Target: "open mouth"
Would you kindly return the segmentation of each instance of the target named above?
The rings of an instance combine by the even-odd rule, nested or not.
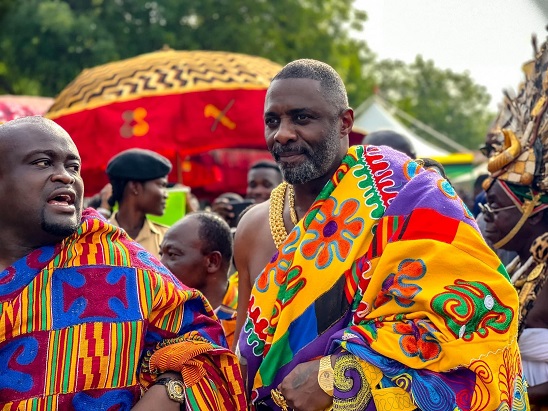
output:
[[[48,204],[54,206],[63,208],[67,208],[74,209],[75,197],[74,193],[64,191],[66,192],[57,192],[52,194],[48,199]]]

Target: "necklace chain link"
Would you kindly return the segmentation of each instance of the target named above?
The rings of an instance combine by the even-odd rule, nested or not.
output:
[[[298,225],[298,219],[295,207],[295,196],[293,186],[284,181],[271,192],[269,210],[269,223],[272,236],[277,249],[278,249],[288,236],[285,226],[283,216],[286,192],[288,190],[289,209],[291,221],[294,225]]]

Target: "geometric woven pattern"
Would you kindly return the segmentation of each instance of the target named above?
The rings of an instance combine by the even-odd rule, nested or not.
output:
[[[140,398],[142,388],[150,385],[154,379],[144,358],[144,353],[151,355],[160,348],[156,345],[162,340],[162,347],[173,342],[194,344],[195,340],[206,341],[210,349],[205,360],[194,357],[190,363],[198,367],[206,362],[208,376],[200,381],[200,392],[187,384],[184,397],[198,405],[185,407],[186,410],[245,409],[245,395],[241,392],[243,384],[235,356],[222,346],[224,339],[221,328],[199,293],[171,280],[171,274],[157,261],[150,261],[141,257],[142,248],[131,242],[124,232],[102,220],[92,211],[84,211],[82,224],[76,233],[66,238],[62,246],[39,248],[0,273],[0,285],[8,279],[17,285],[13,288],[0,287],[0,410],[34,410],[38,411],[87,410],[129,410]],[[212,408],[206,405],[216,400],[220,405]]]
[[[84,109],[96,108],[117,101],[126,101],[142,97],[183,93],[216,89],[267,89],[271,79],[282,67],[264,58],[234,53],[211,51],[186,51],[162,50],[115,62],[106,64],[85,70],[62,91],[50,109],[47,116],[52,119]]]

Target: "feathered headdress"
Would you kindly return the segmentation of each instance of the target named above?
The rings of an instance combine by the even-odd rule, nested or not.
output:
[[[485,147],[489,153],[488,168],[491,177],[484,181],[483,188],[487,191],[495,179],[501,181],[502,186],[521,211],[522,215],[515,227],[502,239],[493,246],[499,249],[514,237],[530,216],[548,207],[548,71],[548,46],[546,41],[538,48],[535,35],[533,38],[534,58],[524,64],[522,68],[526,78],[518,88],[518,92],[514,95],[507,91],[498,115],[488,134]]]
[[[488,169],[491,178],[484,183],[484,187],[488,187],[495,178],[511,183],[529,187],[536,192],[548,192],[548,84],[548,49],[547,42],[543,43],[539,50],[535,36],[533,39],[534,59],[525,63],[522,68],[526,78],[520,86],[516,96],[506,91],[504,100],[498,116],[488,136],[487,145],[491,148]]]

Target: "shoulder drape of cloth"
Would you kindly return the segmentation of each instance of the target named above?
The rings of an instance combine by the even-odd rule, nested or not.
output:
[[[81,226],[76,233],[54,247],[44,247],[34,251],[0,274],[0,358],[4,359],[0,367],[0,409],[74,410],[83,409],[130,409],[164,368],[182,373],[188,410],[246,410],[245,393],[237,359],[228,349],[220,326],[210,306],[199,292],[185,287],[151,255],[126,236],[125,232],[108,223],[92,210],[85,210]]]
[[[463,410],[526,409],[527,400],[521,374],[521,363],[517,346],[517,296],[500,261],[484,242],[470,213],[448,182],[432,169],[424,169],[414,161],[386,147],[354,146],[305,216],[291,232],[255,283],[239,347],[248,365],[248,381],[253,402],[264,401],[270,405],[269,394],[297,364],[331,353],[351,353],[363,362],[362,383],[371,387],[372,399],[367,409],[388,410],[396,404],[403,410]],[[366,409],[359,394],[347,388],[335,369],[335,409]],[[350,386],[355,387],[361,383],[356,379]]]

